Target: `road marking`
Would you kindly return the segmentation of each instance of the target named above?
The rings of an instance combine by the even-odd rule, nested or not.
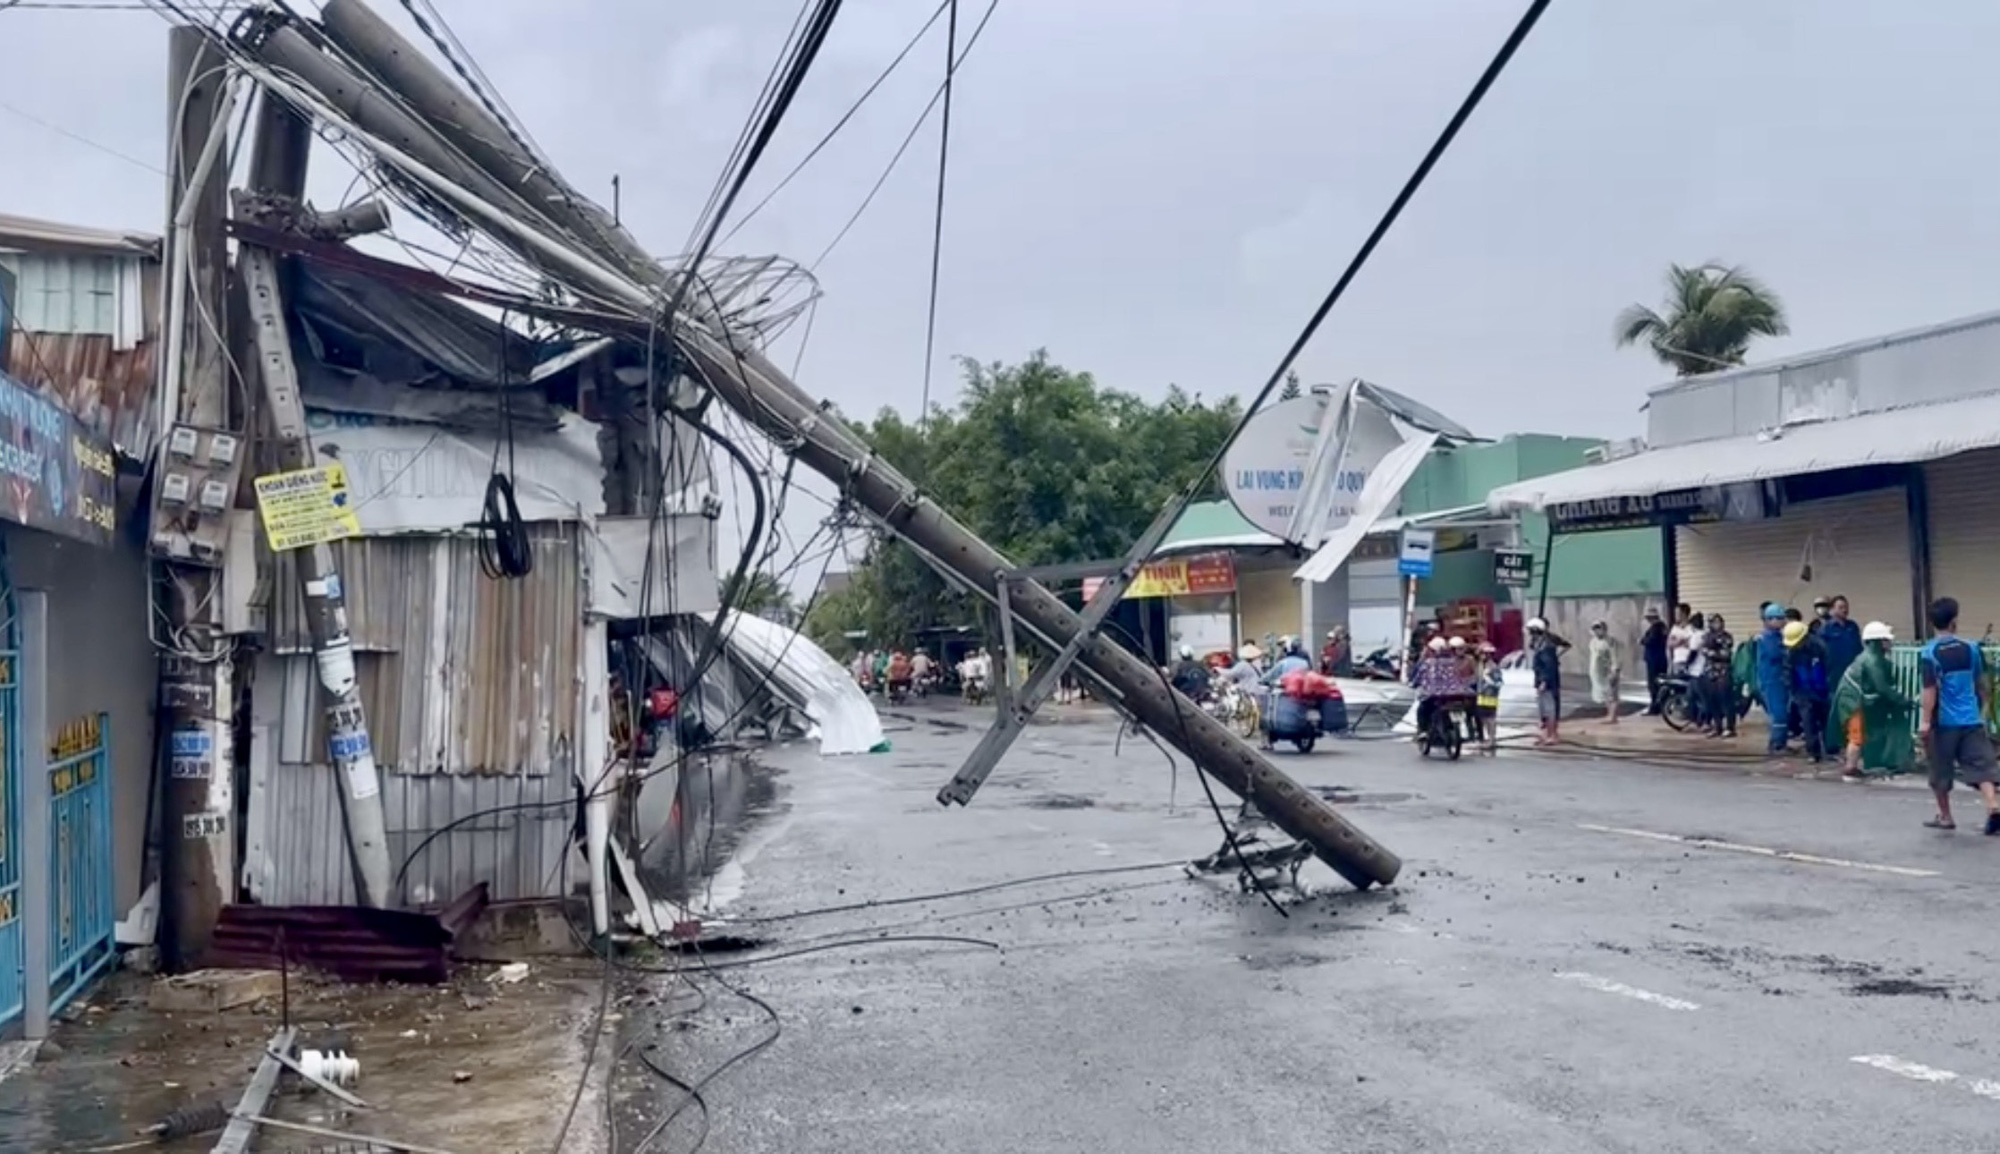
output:
[[[1623,996],[1676,1011],[1694,1011],[1700,1008],[1698,1004],[1690,1001],[1637,988],[1600,976],[1582,972],[1562,972],[1555,975],[1557,979],[1573,982],[1598,991]]]
[[[1939,1084],[1960,1084],[1976,1095],[1993,1100],[2000,1100],[2000,1082],[1986,1079],[1966,1079],[1955,1072],[1931,1067],[1891,1055],[1858,1055],[1850,1059],[1854,1063],[1870,1066],[1908,1079]]]
[[[1938,871],[1916,868],[1856,861],[1705,838],[1691,837],[1653,831],[1582,823],[1577,827],[1587,831],[1615,834],[1700,848],[1742,853],[1807,864],[1831,866],[1915,878],[1928,878],[1941,876]]]

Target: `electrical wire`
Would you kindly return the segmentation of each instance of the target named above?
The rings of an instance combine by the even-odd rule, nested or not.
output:
[[[842,0],[818,0],[791,56],[787,60],[782,77],[746,151],[728,179],[728,192],[717,201],[699,241],[690,252],[666,314],[670,318],[677,314],[693,284],[721,226],[777,130],[819,52],[841,7]]]
[[[911,127],[863,200],[830,242],[807,267],[807,272],[815,272],[860,220],[885,185],[929,117],[943,99],[945,86],[940,84]],[[990,0],[988,6],[958,55],[952,71],[962,68],[998,6],[1000,0]]]
[[[1061,871],[944,891],[807,909],[741,919],[734,924],[761,925],[840,913],[872,910],[972,896],[1051,881],[1122,874],[1183,867],[1186,861],[1176,859],[1121,866]]]
[[[904,61],[949,7],[955,11],[957,0],[944,0],[896,55],[803,158],[754,206],[740,217],[720,241],[726,244],[781,192],[821,153]]]
[[[1228,824],[1206,775],[1199,763],[1191,757],[1197,776],[1225,842],[1235,859],[1242,874],[1263,899],[1282,917],[1289,918],[1289,913],[1265,884],[1249,869],[1234,831]],[[1184,710],[1194,704],[1174,689],[1165,672],[1145,654],[1143,646],[1120,624],[1107,618],[1103,624],[1122,637],[1128,648],[1154,670],[1173,710],[1183,749],[1191,748],[1193,743],[1187,730]],[[1174,763],[1171,754],[1155,742],[1172,769]],[[1244,801],[1253,802],[1252,791],[1246,782]]]
[[[942,111],[937,183],[933,230],[921,395],[918,421],[920,426],[927,426],[930,418],[930,399],[934,365],[937,312],[941,265],[941,251],[947,181],[953,88],[958,16],[958,0],[948,0],[949,15],[945,60],[945,73],[942,88]]]
[[[1532,0],[1522,16],[1317,308],[1250,403],[1244,407],[1240,420],[1169,507],[1174,518],[1183,512],[1218,468],[1231,446],[1281,385],[1283,378],[1381,243],[1549,6],[1550,0]]]

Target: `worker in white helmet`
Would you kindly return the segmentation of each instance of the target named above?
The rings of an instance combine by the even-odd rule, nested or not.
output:
[[[1910,768],[1915,761],[1910,720],[1915,703],[1897,686],[1890,655],[1894,642],[1893,629],[1881,621],[1871,621],[1861,628],[1862,652],[1846,667],[1834,692],[1827,732],[1828,745],[1840,744],[1844,749],[1844,775],[1850,778],[1892,773]]]

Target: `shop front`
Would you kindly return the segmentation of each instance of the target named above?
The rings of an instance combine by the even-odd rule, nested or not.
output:
[[[1145,614],[1146,602],[1164,606],[1165,654],[1170,657],[1184,646],[1192,649],[1198,657],[1233,653],[1239,644],[1237,575],[1234,558],[1226,551],[1161,558],[1147,563],[1126,589],[1124,601],[1141,603],[1142,619],[1157,619],[1158,610]],[[1083,599],[1093,597],[1102,578],[1089,578],[1084,582]]]

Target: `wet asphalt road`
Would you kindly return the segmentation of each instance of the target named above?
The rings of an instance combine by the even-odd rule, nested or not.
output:
[[[1055,881],[927,902],[758,923],[762,916],[1021,878],[1205,855],[1219,844],[1215,823],[1185,765],[1172,809],[1163,756],[1100,718],[1034,727],[967,809],[940,809],[932,798],[978,735],[929,721],[984,722],[951,706],[918,706],[888,755],[820,761],[806,746],[771,752],[779,801],[741,841],[737,930],[782,949],[884,932],[960,934],[994,940],[1002,949],[898,944],[835,950],[727,972],[782,1016],[779,1040],[710,1085],[707,1151],[1455,1151],[1604,1152],[2000,1150],[2000,841],[1970,833],[1975,801],[1962,797],[1958,835],[1926,832],[1927,793],[1517,753],[1496,761],[1423,762],[1404,744],[1345,744],[1281,760],[1308,785],[1346,787],[1361,799],[1342,809],[1407,860],[1394,889],[1358,895],[1315,862],[1305,878],[1319,893],[1281,919],[1256,898],[1167,869]],[[712,986],[710,1007],[678,1024],[635,1014],[628,1033],[663,1064],[693,1078],[769,1029],[760,1012]],[[700,1126],[692,1109],[652,1149],[688,1151]],[[1697,847],[1670,838],[1716,838],[1740,849]]]

